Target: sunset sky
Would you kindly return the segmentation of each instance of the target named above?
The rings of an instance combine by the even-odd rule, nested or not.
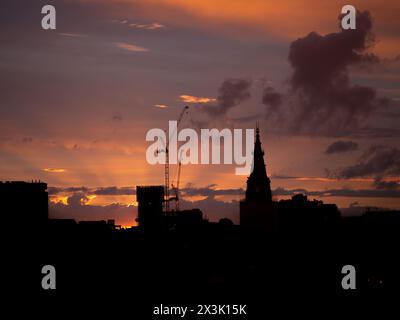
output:
[[[50,218],[113,219],[124,226],[135,225],[136,212],[135,185],[162,185],[164,181],[164,165],[150,166],[146,161],[146,132],[153,128],[167,129],[169,120],[176,120],[185,105],[190,107],[182,122],[181,128],[253,128],[259,122],[267,169],[275,199],[285,198],[297,192],[304,192],[310,197],[337,204],[347,214],[367,206],[400,208],[400,1],[367,0],[350,2],[359,10],[356,31],[341,30],[338,18],[342,7],[349,1],[187,0],[65,0],[39,1],[3,0],[0,4],[0,180],[41,180],[48,183],[50,198]],[[200,207],[212,221],[227,217],[238,223],[239,201],[244,195],[246,176],[235,176],[235,165],[187,165],[182,167],[181,183],[184,208]],[[41,7],[46,4],[53,4],[57,11],[57,30],[41,29]],[[177,165],[171,165],[171,181],[176,181]]]

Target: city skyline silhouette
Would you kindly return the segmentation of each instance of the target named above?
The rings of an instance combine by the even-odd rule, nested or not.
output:
[[[187,294],[192,298],[207,289],[223,295],[242,297],[244,290],[268,284],[270,292],[278,293],[285,288],[295,289],[299,286],[307,286],[307,290],[319,290],[330,295],[345,295],[340,280],[340,268],[350,264],[358,270],[357,289],[365,293],[381,291],[388,292],[398,285],[400,277],[395,271],[398,263],[393,251],[398,243],[400,223],[400,211],[367,211],[359,217],[342,217],[336,205],[308,199],[306,195],[300,194],[293,195],[291,199],[274,201],[271,193],[258,126],[254,148],[253,169],[247,180],[247,188],[240,206],[240,224],[236,225],[226,217],[217,222],[208,221],[199,209],[166,211],[164,192],[164,186],[138,186],[136,192],[139,205],[138,226],[126,229],[122,228],[110,216],[108,220],[76,221],[72,219],[51,219],[48,214],[48,196],[46,183],[40,181],[24,182],[1,182],[0,187],[1,201],[6,214],[3,220],[8,226],[18,226],[7,231],[16,244],[23,246],[16,252],[28,252],[32,260],[28,264],[35,270],[45,261],[50,261],[64,273],[58,278],[62,288],[61,295],[68,295],[77,287],[93,293],[108,290],[120,290],[135,283],[141,291],[150,287],[157,290],[161,297],[164,293],[172,290],[178,299]],[[23,286],[33,291],[41,289],[33,282],[39,278],[30,272],[22,278],[27,283]],[[22,197],[30,200],[15,207],[15,202]],[[106,250],[119,259],[109,259],[103,250]],[[162,272],[157,269],[162,261],[167,263]],[[127,252],[133,249],[135,255],[122,257]],[[133,274],[137,275],[129,280],[120,280]],[[186,271],[179,267],[182,263],[186,264]],[[78,262],[85,272],[75,267]],[[48,249],[43,252],[37,252],[44,246]],[[197,256],[202,252],[207,252],[207,256]],[[275,277],[271,273],[284,276]]]
[[[343,317],[342,307],[355,306],[355,318],[386,296],[397,297],[400,286],[400,231],[400,1],[355,0],[350,4],[331,1],[183,0],[51,0],[2,0],[0,7],[0,200],[4,306],[12,308],[10,316],[17,319],[20,312],[28,312],[31,318],[37,308],[41,316],[104,317],[161,320],[176,319],[263,319],[294,312],[297,319],[304,311],[318,314],[319,319],[336,312]],[[238,308],[248,312],[244,315],[223,314]],[[215,309],[220,315],[200,314]]]

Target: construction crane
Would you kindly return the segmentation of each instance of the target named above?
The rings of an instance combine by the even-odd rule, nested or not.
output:
[[[177,183],[175,187],[173,183],[171,185],[174,190],[175,195],[176,196],[169,199],[171,200],[175,200],[175,211],[179,211],[179,187],[180,183],[181,167],[181,157],[183,150],[181,150],[178,162],[178,168],[177,179]]]
[[[175,131],[171,133],[166,142],[166,147],[165,151],[166,155],[165,168],[165,211],[167,214],[169,211],[169,203],[170,199],[169,194],[169,143],[170,137],[174,135]],[[177,130],[182,119],[184,115],[189,107],[185,106],[182,111],[178,118],[177,123],[176,130]]]

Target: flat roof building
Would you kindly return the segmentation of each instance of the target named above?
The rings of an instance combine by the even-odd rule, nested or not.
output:
[[[26,182],[20,181],[7,181],[5,182],[0,182],[0,211],[2,215],[2,220],[8,223],[23,225],[40,224],[45,223],[48,219],[48,199],[47,184],[39,181]]]

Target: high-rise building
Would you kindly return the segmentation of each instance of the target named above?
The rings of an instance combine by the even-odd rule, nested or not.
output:
[[[48,219],[48,201],[47,184],[39,181],[39,182],[8,181],[6,182],[0,182],[0,210],[2,214],[2,221],[19,226],[26,225],[36,225],[45,223]]]
[[[138,205],[138,219],[139,227],[149,230],[152,229],[159,229],[163,222],[163,212],[164,190],[164,186],[136,186],[136,194]]]

